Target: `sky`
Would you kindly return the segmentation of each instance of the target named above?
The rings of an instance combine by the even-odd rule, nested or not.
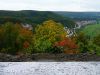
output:
[[[100,11],[100,0],[0,0],[0,10],[33,10],[48,11]]]

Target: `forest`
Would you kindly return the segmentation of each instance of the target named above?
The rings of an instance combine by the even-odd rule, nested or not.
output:
[[[25,54],[28,55],[36,53],[57,53],[55,54],[60,53],[71,54],[88,53],[93,54],[100,55],[100,34],[96,35],[95,36],[91,38],[87,35],[85,35],[84,30],[79,32],[79,33],[76,34],[78,35],[69,36],[71,37],[67,37],[65,36],[69,34],[64,30],[64,25],[63,25],[60,23],[56,22],[52,20],[47,20],[49,21],[44,21],[43,23],[39,24],[34,28],[32,28],[36,30],[29,30],[29,29],[24,27],[19,23],[14,23],[8,22],[4,24],[0,25],[0,53],[5,53],[15,55]]]

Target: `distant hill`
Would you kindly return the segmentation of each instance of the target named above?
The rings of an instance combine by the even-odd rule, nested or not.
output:
[[[75,20],[95,20],[100,19],[100,12],[71,12],[61,11],[57,11],[59,12],[54,12],[65,17],[69,17]]]
[[[43,21],[50,20],[54,20],[54,21],[62,23],[64,26],[73,27],[74,27],[75,24],[73,20],[67,17],[62,16],[53,12],[47,11],[37,11],[29,10],[15,11],[8,11],[0,10],[0,24],[4,23],[8,21],[16,23],[17,22],[22,23],[26,23],[36,25],[42,23]]]
[[[100,35],[100,24],[97,24],[93,25],[89,25],[82,29],[81,31],[85,33],[85,35],[90,36],[92,38],[98,35],[99,33]]]

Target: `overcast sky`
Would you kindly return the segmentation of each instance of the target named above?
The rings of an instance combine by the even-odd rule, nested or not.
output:
[[[0,10],[34,10],[49,11],[100,11],[100,0],[0,0]]]

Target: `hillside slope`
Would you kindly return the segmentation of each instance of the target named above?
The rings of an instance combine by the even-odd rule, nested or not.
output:
[[[73,18],[75,20],[95,20],[100,19],[100,12],[71,12],[61,11],[63,12],[59,11],[58,12],[54,12],[56,13],[63,16]]]
[[[100,24],[96,24],[94,25],[89,25],[84,28],[83,27],[82,33],[83,31],[86,35],[91,37],[92,38],[98,35],[99,33],[100,35]]]
[[[75,23],[74,22],[74,21],[69,18],[65,17],[62,16],[53,12],[47,11],[37,11],[29,10],[15,11],[8,11],[0,10],[0,23],[4,23],[8,21],[15,22],[24,23],[33,24],[34,25],[42,23],[44,21],[49,20],[53,20],[57,22],[59,22],[66,26],[71,27],[73,27]]]

